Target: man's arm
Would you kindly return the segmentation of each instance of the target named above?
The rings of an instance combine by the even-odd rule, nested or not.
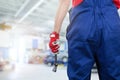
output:
[[[54,28],[54,32],[55,32],[59,33],[62,25],[62,23],[68,11],[70,3],[70,0],[59,0],[59,4],[58,9],[56,14]]]
[[[59,0],[59,4],[58,8],[55,19],[54,30],[50,35],[50,39],[49,46],[52,52],[54,53],[58,53],[59,51],[59,42],[58,44],[60,30],[64,19],[68,11],[69,6],[70,4],[70,0]]]

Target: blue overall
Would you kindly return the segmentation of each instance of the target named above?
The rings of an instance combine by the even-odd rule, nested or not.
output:
[[[96,62],[98,70],[100,80],[120,80],[120,19],[118,14],[117,9],[112,0],[83,0],[83,2],[70,10],[70,23],[67,29],[67,32],[66,37],[68,41],[68,55],[69,53],[68,62],[68,74],[69,80],[90,80],[91,73],[91,69],[92,69],[94,63]]]

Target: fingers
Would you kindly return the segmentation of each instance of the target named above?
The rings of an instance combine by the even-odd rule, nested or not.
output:
[[[53,44],[55,45],[51,44],[53,45],[50,44],[49,46],[51,50],[53,53],[57,53],[59,50],[59,46],[60,48],[59,44]]]
[[[59,40],[55,40],[57,41],[53,41],[52,44],[53,45],[59,45]]]
[[[50,48],[54,48],[57,47],[55,48],[59,47],[59,44],[53,44],[55,45],[51,44],[50,43]]]
[[[50,35],[50,39],[49,46],[51,50],[53,53],[57,53],[59,50],[59,40],[58,42],[59,38],[59,33],[55,32],[52,32]]]
[[[57,45],[54,45],[56,46],[52,46],[51,50],[53,53],[57,53],[59,51],[59,47],[61,46]]]
[[[50,48],[55,48],[53,49],[58,48],[59,48],[59,44],[58,41],[54,41],[50,43]]]

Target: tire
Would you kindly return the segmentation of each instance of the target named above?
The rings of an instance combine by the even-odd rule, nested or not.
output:
[[[52,63],[48,62],[47,64],[50,68],[52,65]]]
[[[67,63],[68,61],[68,57],[64,56],[62,59],[62,61],[63,63]]]

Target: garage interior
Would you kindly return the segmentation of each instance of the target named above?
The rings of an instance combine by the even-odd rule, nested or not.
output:
[[[59,0],[0,0],[0,48],[0,80],[68,80],[67,75],[67,56],[68,58],[67,51],[67,41],[65,37],[66,31],[66,29],[69,23],[69,14],[67,14],[62,26],[63,26],[60,34],[61,42],[60,40],[61,45],[60,50],[60,55],[59,57],[60,63],[58,67],[58,71],[56,73],[52,72],[54,58],[48,46],[49,40],[49,34],[52,32],[54,24],[54,20]],[[97,71],[92,73],[92,80],[98,80],[98,79]]]

